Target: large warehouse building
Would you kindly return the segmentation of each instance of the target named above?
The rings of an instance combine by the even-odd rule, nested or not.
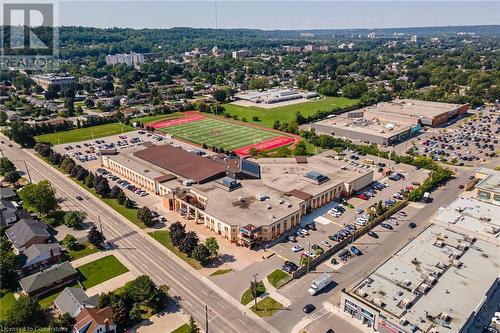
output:
[[[434,127],[443,125],[450,120],[466,113],[468,109],[468,104],[463,105],[444,103],[404,99],[381,103],[358,110],[353,111],[331,118],[319,121],[311,125],[314,128],[321,133],[328,134],[368,143],[372,143],[389,146],[397,144],[419,134],[423,126],[430,126]]]
[[[232,242],[251,248],[263,242],[271,241],[291,229],[298,226],[302,216],[340,197],[346,197],[368,185],[373,181],[373,171],[362,169],[346,169],[343,163],[332,158],[326,153],[307,158],[291,158],[247,160],[238,158],[232,159],[220,157],[204,157],[170,145],[157,145],[149,144],[123,149],[116,156],[101,156],[102,166],[146,189],[162,197],[163,206],[178,213],[188,219],[204,225],[209,229]]]
[[[497,245],[454,232],[444,226],[432,225],[350,291],[342,291],[340,309],[372,330],[385,333],[446,332],[478,332],[482,326],[478,321],[482,320],[478,313],[489,304],[497,304],[500,297],[500,288],[498,264],[500,260],[500,253]]]

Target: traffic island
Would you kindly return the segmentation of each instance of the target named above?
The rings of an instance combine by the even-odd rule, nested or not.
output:
[[[269,297],[266,297],[250,308],[252,311],[260,317],[263,318],[267,317],[272,316],[277,312],[283,308],[283,305],[272,298],[268,296]]]

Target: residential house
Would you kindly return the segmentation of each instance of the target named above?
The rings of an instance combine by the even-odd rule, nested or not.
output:
[[[18,209],[17,203],[7,200],[0,200],[0,227],[8,226],[12,224],[18,220],[16,213]]]
[[[28,219],[23,219],[11,226],[5,233],[6,235],[13,245],[15,254],[18,254],[23,252],[29,247],[34,244],[41,244],[49,242],[50,235],[46,229],[46,225],[42,222],[34,220]]]
[[[76,318],[76,323],[74,326],[74,333],[101,333],[116,332],[116,326],[113,320],[113,312],[110,306],[100,309],[88,307],[84,307]]]
[[[36,244],[32,245],[25,251],[21,255],[21,269],[24,274],[28,275],[34,272],[45,268],[57,263],[61,261],[61,249],[58,243],[49,243],[47,244]]]
[[[85,307],[90,308],[95,308],[98,306],[99,296],[98,294],[91,297],[88,296],[83,289],[79,288],[71,287],[66,287],[58,296],[55,300],[54,303],[56,307],[62,315],[63,314],[67,313],[73,318],[77,317],[80,313]]]
[[[11,200],[15,198],[16,197],[16,193],[12,188],[8,187],[1,187],[0,190],[0,200]]]
[[[53,290],[77,282],[80,273],[67,261],[56,265],[49,268],[20,279],[19,283],[22,289],[21,293],[31,296],[35,296],[37,297],[45,294]]]

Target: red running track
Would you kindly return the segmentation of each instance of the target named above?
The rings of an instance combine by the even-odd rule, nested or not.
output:
[[[249,156],[249,151],[252,147],[258,150],[270,150],[276,148],[293,143],[295,139],[288,137],[284,136],[280,136],[259,143],[246,146],[234,150],[235,153],[239,155],[244,157]]]
[[[204,119],[204,117],[202,116],[197,115],[195,116],[185,117],[177,119],[165,120],[160,121],[152,123],[148,125],[156,129],[161,128],[169,127],[171,126],[175,126],[187,123],[197,121]]]

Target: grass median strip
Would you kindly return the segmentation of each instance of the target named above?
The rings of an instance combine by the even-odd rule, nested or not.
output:
[[[254,297],[250,288],[249,288],[242,294],[240,302],[244,305],[248,304],[249,303],[254,300]],[[265,286],[262,281],[258,281],[257,284],[257,293],[256,291],[257,297],[260,296],[266,292],[266,290]]]
[[[192,333],[191,326],[187,324],[183,324],[183,325],[179,327],[170,333]]]
[[[173,245],[170,238],[169,231],[165,230],[157,231],[147,233],[157,241],[164,246],[170,251],[187,263],[192,267],[198,270],[204,267],[196,260],[187,256],[186,254],[182,252]]]
[[[265,297],[265,298],[258,302],[256,306],[255,305],[251,307],[251,310],[258,315],[258,316],[262,318],[271,316],[283,308],[283,305],[272,298],[270,297]]]
[[[125,273],[129,271],[117,258],[112,255],[110,255],[86,264],[77,268],[81,276],[80,280],[83,286],[88,289],[103,282],[120,275]]]

